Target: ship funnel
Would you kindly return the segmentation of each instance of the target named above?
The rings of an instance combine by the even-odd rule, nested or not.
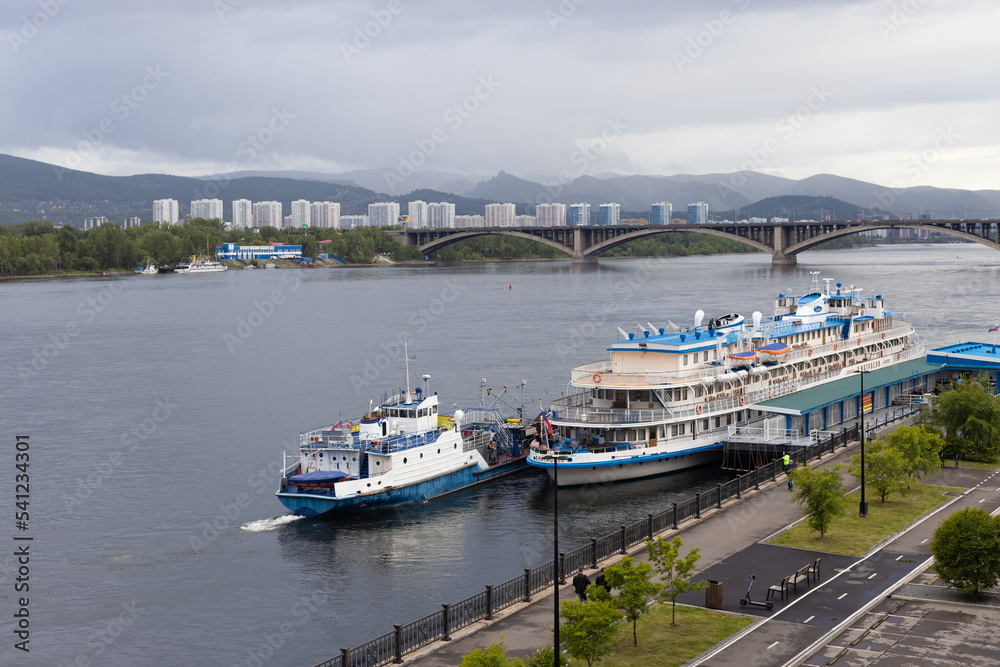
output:
[[[762,313],[759,311],[754,311],[752,315],[753,327],[754,329],[758,329],[760,325],[762,318]]]
[[[701,326],[703,320],[705,315],[703,310],[700,309],[696,311],[694,318],[694,326],[697,327]]]

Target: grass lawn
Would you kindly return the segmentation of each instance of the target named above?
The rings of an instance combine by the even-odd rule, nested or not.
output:
[[[870,491],[866,494],[868,502],[868,517],[864,519],[858,517],[860,489],[846,497],[846,514],[834,519],[824,538],[808,527],[805,521],[773,538],[769,543],[812,550],[854,555],[860,555],[885,538],[895,533],[948,500],[942,493],[946,491],[962,491],[952,487],[918,484],[904,496],[897,492],[890,494],[884,504]]]
[[[683,664],[742,628],[754,622],[755,618],[732,615],[706,609],[677,605],[676,610],[677,627],[671,627],[671,604],[657,604],[638,620],[638,647],[633,647],[632,626],[630,622],[624,622],[617,637],[613,652],[599,661],[600,667],[619,667],[678,666]]]

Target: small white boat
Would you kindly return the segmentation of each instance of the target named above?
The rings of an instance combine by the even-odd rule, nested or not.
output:
[[[148,261],[145,266],[140,266],[135,269],[135,274],[148,275],[158,274],[158,269],[156,265]]]

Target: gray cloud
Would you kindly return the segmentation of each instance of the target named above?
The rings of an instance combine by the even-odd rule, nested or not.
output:
[[[779,144],[756,168],[793,177],[828,171],[886,183],[898,177],[907,155],[925,148],[939,129],[951,126],[962,138],[922,174],[920,182],[961,187],[995,187],[1000,174],[989,158],[1000,152],[1000,129],[996,128],[998,55],[990,45],[1000,9],[989,2],[925,0],[852,2],[765,0],[660,3],[593,0],[493,3],[398,0],[343,1],[187,0],[144,4],[110,0],[15,0],[0,8],[0,79],[8,101],[0,110],[0,151],[105,173],[160,171],[191,174],[262,168],[340,169],[395,166],[423,147],[423,168],[464,172],[558,173],[571,168],[574,153],[599,138],[610,118],[628,127],[586,165],[586,172],[721,172],[740,167],[771,138]],[[275,112],[295,117],[251,155],[240,148],[255,137],[264,138]],[[832,94],[802,114],[817,87]]]

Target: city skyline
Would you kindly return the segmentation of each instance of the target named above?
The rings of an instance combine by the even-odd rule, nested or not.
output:
[[[335,173],[357,169],[383,169],[387,193],[404,193],[414,172],[428,169],[482,177],[502,169],[551,183],[582,175],[760,172],[792,178],[829,173],[894,187],[995,188],[1000,176],[1000,128],[996,128],[997,90],[991,83],[1000,58],[989,46],[1000,7],[962,0],[944,5],[921,2],[737,0],[670,6],[641,1],[622,8],[575,0],[545,4],[519,2],[493,6],[387,2],[180,2],[150,8],[98,0],[85,5],[15,1],[0,9],[9,65],[0,76],[19,104],[4,108],[0,152],[101,174],[167,173],[194,176],[258,170],[308,170]],[[184,33],[204,49],[179,50],[159,35]],[[589,95],[586,105],[565,103],[581,93]]]

